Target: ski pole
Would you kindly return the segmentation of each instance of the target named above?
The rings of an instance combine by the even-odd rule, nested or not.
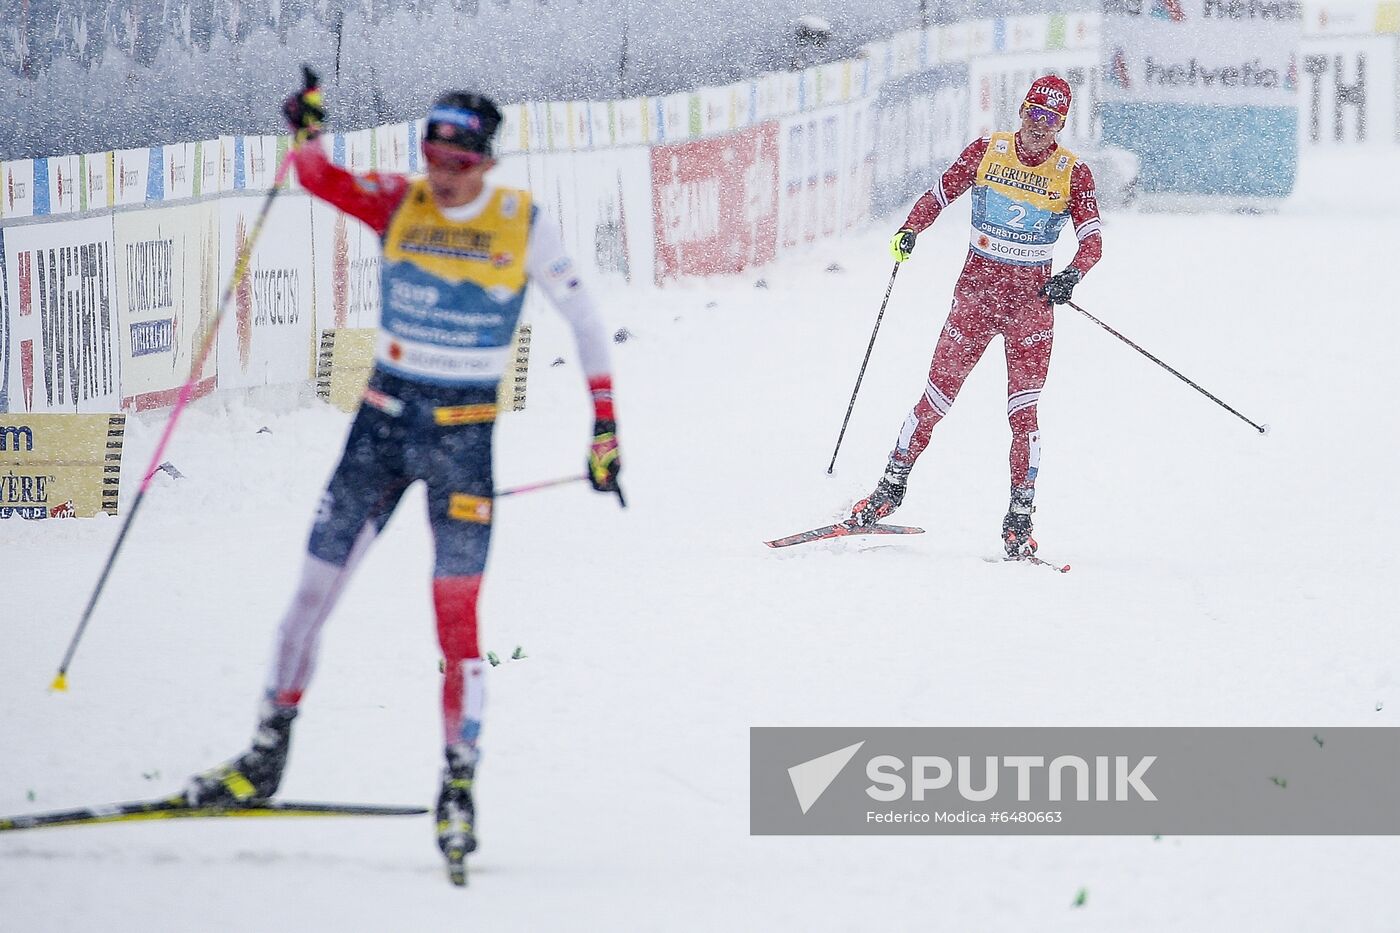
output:
[[[242,250],[236,258],[234,268],[217,307],[217,312],[195,356],[189,377],[183,385],[146,470],[131,507],[127,514],[50,687],[52,691],[66,691],[68,669],[118,555],[156,473],[179,418],[189,401],[212,347],[230,298],[247,273],[254,247],[273,203],[280,191],[293,160],[290,152],[277,172],[272,188],[268,191],[256,220]]]
[[[509,488],[495,492],[494,497],[499,498],[531,492],[545,488],[587,480],[585,474],[560,478],[542,481]]]
[[[1241,413],[1131,340],[1072,301],[1068,301],[1069,306],[1083,315],[1135,350],[1234,415],[1244,421],[1261,434],[1269,434],[1269,425],[1257,423]]]
[[[870,358],[879,328],[889,300],[897,273],[900,267],[900,262],[895,262],[885,294],[858,375],[827,472],[828,475],[832,474],[841,444],[844,438],[866,367]]]
[[[587,480],[587,475],[577,475],[517,486],[494,492],[494,497],[499,498],[531,492],[541,489],[556,486]],[[626,509],[626,502],[619,483],[614,491],[618,498],[621,507]]]

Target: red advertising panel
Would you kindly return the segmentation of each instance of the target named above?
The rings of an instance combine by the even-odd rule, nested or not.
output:
[[[737,272],[774,259],[777,227],[778,125],[771,122],[719,138],[651,149],[657,282],[680,276],[705,276]]]

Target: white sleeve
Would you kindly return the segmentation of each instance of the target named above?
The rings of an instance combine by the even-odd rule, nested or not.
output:
[[[552,219],[536,209],[532,220],[526,258],[526,270],[531,280],[542,287],[553,304],[568,322],[573,332],[581,363],[588,378],[610,374],[609,354],[603,324],[593,298],[584,285],[572,260],[566,253],[559,233]]]

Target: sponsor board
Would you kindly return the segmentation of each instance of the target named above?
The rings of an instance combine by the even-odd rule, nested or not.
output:
[[[374,364],[377,328],[335,328],[321,330],[316,371],[316,393],[319,398],[344,411],[354,411],[366,395],[366,385]],[[531,324],[518,324],[512,340],[512,358],[505,370],[498,388],[497,411],[523,411],[526,404],[529,361],[532,333]],[[382,409],[393,412],[393,402],[380,395],[371,401]]]
[[[118,512],[125,415],[119,414],[13,414],[0,416],[0,519],[13,517],[39,519],[93,516],[99,512],[115,516]]]
[[[34,215],[48,215],[71,214],[79,209],[79,188],[81,184],[82,174],[79,155],[57,156],[35,160],[35,186]]]
[[[738,272],[774,259],[777,228],[778,124],[769,122],[722,138],[654,148],[650,152],[657,282],[678,276],[701,276]]]
[[[733,91],[730,87],[702,88],[696,92],[699,110],[699,135],[706,137],[720,135],[736,127],[738,123]]]
[[[163,160],[161,190],[164,201],[176,201],[194,197],[200,178],[200,161],[197,157],[201,145],[194,142],[162,146]]]
[[[214,387],[215,359],[211,351],[198,375],[191,372],[198,351],[213,331],[220,288],[218,209],[213,204],[190,204],[147,211],[121,213],[114,217],[116,284],[122,380],[122,407],[139,411],[173,405],[186,381],[195,376],[195,398],[208,393]]]
[[[0,226],[0,413],[9,412],[9,373],[11,366],[12,349],[9,301],[8,274],[4,250],[5,230]]]
[[[699,127],[692,124],[692,93],[682,92],[654,98],[658,114],[655,141],[661,143],[678,142],[695,138]]]
[[[282,138],[274,135],[239,137],[239,145],[236,149],[237,162],[235,166],[235,190],[266,191],[272,187],[280,161]]]
[[[495,138],[497,156],[521,152],[528,148],[528,124],[523,114],[522,105],[518,104],[501,105],[502,120]],[[411,124],[404,124],[409,137],[415,139],[420,137],[414,136],[408,128]]]
[[[1143,164],[1138,189],[1147,198],[1205,198],[1227,205],[1240,198],[1249,203],[1283,197],[1291,192],[1297,168],[1298,100],[1298,49],[1302,32],[1302,5],[1292,0],[1107,0],[1103,9],[1101,45],[1102,142],[1138,153]]]
[[[314,197],[310,202],[316,324],[319,329],[377,327],[379,322],[381,291],[381,246],[378,236],[365,224]]]
[[[342,134],[337,138],[344,143],[344,160],[341,164],[351,172],[364,173],[376,168],[374,140],[372,130],[366,129]]]
[[[1301,36],[1302,4],[1284,0],[1107,0],[1104,9],[1101,57],[1107,76],[1103,90],[1105,102],[1152,103],[1189,105],[1278,107],[1296,104],[1296,53]]]
[[[648,102],[646,98],[633,98],[616,102],[614,106],[615,118],[615,133],[614,138],[617,145],[624,146],[643,146],[650,142],[652,121],[649,117]]]
[[[1301,46],[1299,61],[1300,118],[1299,122],[1300,140],[1303,145],[1327,145],[1400,141],[1400,54],[1400,41],[1393,37],[1306,39]]]
[[[834,236],[864,222],[868,218],[874,169],[873,138],[874,110],[863,102],[825,108],[779,121],[778,244],[784,250]]]
[[[33,160],[19,160],[3,162],[3,190],[0,190],[0,216],[7,218],[17,218],[33,216],[34,211],[34,200],[35,164]]]
[[[880,216],[905,207],[908,200],[921,194],[936,182],[939,173],[949,165],[973,137],[968,130],[968,70],[964,64],[952,64],[918,72],[883,84],[874,102],[872,133],[874,154],[871,213]]]
[[[223,192],[220,148],[221,144],[219,138],[195,143],[191,168],[194,173],[193,196],[206,196]]]
[[[527,188],[542,212],[542,221],[558,225],[567,254],[581,266],[605,275],[620,275],[627,281],[650,282],[653,278],[651,164],[648,149],[640,147],[619,147],[604,150],[569,153],[539,153],[505,158],[491,176],[493,183]],[[531,307],[538,298],[533,289],[526,295]]]
[[[402,174],[407,173],[411,170],[409,152],[410,135],[408,123],[398,123],[375,128],[375,141],[376,163],[378,171]],[[502,138],[498,133],[498,139]]]
[[[311,376],[314,325],[311,238],[305,235],[311,224],[309,199],[289,198],[274,201],[242,275],[218,329],[216,370],[220,389],[303,383]],[[219,282],[231,281],[236,261],[254,232],[253,228],[264,199],[259,197],[232,197],[219,200]]]
[[[107,152],[83,155],[79,157],[80,176],[79,181],[79,202],[77,210],[81,212],[93,211],[111,207],[114,203],[115,186],[113,153]]]
[[[7,397],[10,412],[113,412],[119,408],[119,354],[117,348],[118,319],[115,289],[115,255],[111,217],[36,224],[7,229],[3,242],[7,300],[9,311]]]
[[[152,153],[161,153],[160,149],[121,149],[112,153],[113,183],[112,203],[122,206],[145,204],[152,189]],[[157,167],[154,179],[157,183],[161,181],[161,176]]]

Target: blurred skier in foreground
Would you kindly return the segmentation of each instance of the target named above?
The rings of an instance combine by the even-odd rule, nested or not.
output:
[[[437,808],[439,845],[455,864],[476,847],[473,789],[482,717],[484,669],[478,638],[477,606],[492,528],[492,441],[498,384],[512,351],[511,340],[529,281],[539,282],[572,327],[593,402],[595,420],[587,476],[599,492],[617,492],[620,472],[607,344],[595,305],[561,243],[556,224],[541,216],[527,191],[491,186],[483,178],[494,165],[492,142],[502,117],[493,102],[474,93],[443,93],[428,114],[423,149],[428,177],[420,179],[381,173],[355,175],[331,164],[316,137],[324,116],[318,88],[290,96],[283,109],[301,144],[290,155],[305,189],[371,226],[383,240],[381,323],[374,368],[343,452],[316,513],[300,584],[281,623],[261,717],[249,751],[191,780],[185,796],[194,805],[240,804],[269,797],[278,789],[287,760],[291,727],[314,667],[320,630],[359,561],[411,483],[425,481],[435,550],[432,591],[444,667],[442,703],[446,763]]]
[[[1070,113],[1071,89],[1061,78],[1050,74],[1034,81],[1021,105],[1019,131],[994,133],[970,143],[939,181],[919,199],[890,244],[896,263],[909,259],[919,232],[930,226],[951,200],[973,190],[971,247],[955,288],[951,310],[937,342],[924,392],[908,415],[874,492],[855,504],[849,522],[869,526],[890,514],[901,504],[912,467],[927,445],[934,426],[947,414],[967,376],[997,334],[1004,335],[1008,396],[1007,414],[1012,434],[1010,504],[1001,529],[1006,554],[1014,558],[1035,554],[1031,517],[1040,450],[1037,404],[1047,374],[1053,339],[1054,305],[1071,300],[1073,289],[1101,257],[1101,232],[1093,178],[1089,166],[1058,145],[1057,136]],[[1080,246],[1070,265],[1057,274],[1050,274],[1055,242],[1066,223],[1071,221]]]

